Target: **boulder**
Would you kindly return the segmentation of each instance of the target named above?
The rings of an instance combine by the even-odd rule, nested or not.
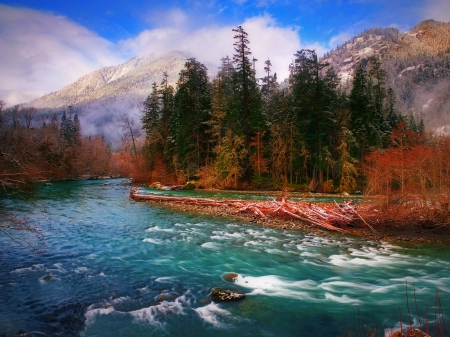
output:
[[[224,274],[223,279],[226,281],[232,283],[236,282],[236,280],[238,276],[238,274],[236,273],[229,273],[225,275]]]
[[[213,288],[212,292],[211,293],[211,297],[212,301],[217,302],[232,302],[241,300],[245,298],[245,294],[237,292],[232,292],[234,291],[218,288]]]

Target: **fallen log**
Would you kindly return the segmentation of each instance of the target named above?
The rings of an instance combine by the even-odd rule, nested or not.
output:
[[[348,204],[330,204],[326,206],[321,206],[307,202],[292,202],[283,197],[280,201],[276,200],[262,201],[231,200],[203,198],[141,194],[137,189],[133,188],[130,193],[130,198],[137,201],[142,201],[165,202],[179,204],[219,207],[230,209],[233,214],[244,213],[250,213],[262,219],[272,216],[295,219],[310,225],[327,229],[332,231],[345,232],[345,227],[356,220],[361,221],[375,232],[372,226],[369,225],[356,210],[355,207]]]

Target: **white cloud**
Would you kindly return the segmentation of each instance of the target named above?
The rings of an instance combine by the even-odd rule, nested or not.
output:
[[[210,26],[191,31],[186,25],[178,28],[170,27],[145,30],[136,37],[119,42],[123,51],[132,54],[152,53],[159,56],[172,50],[186,51],[196,57],[200,62],[218,64],[221,57],[230,56],[234,53],[233,46],[233,38],[234,34],[231,30],[237,26]],[[263,63],[269,57],[274,69],[277,73],[280,80],[288,76],[288,67],[295,52],[301,48],[298,27],[280,27],[271,16],[265,15],[247,19],[241,24],[249,36],[250,48],[254,57],[258,58],[257,69],[257,76],[263,76]]]
[[[152,29],[145,30],[135,37],[120,41],[115,44],[99,36],[95,33],[65,17],[28,8],[0,5],[0,99],[6,101],[8,106],[29,101],[50,92],[59,90],[64,86],[72,83],[82,76],[102,67],[119,64],[134,56],[146,53],[151,53],[158,56],[173,50],[186,51],[205,64],[219,64],[222,57],[233,55],[233,29],[237,25],[211,25],[195,29],[190,27],[199,25],[190,21],[199,19],[190,18],[184,11],[176,9],[170,11],[169,20]],[[306,47],[318,49],[318,54],[326,49],[319,45],[301,45],[297,26],[282,27],[268,14],[247,19],[241,24],[249,35],[250,47],[254,57],[258,58],[257,69],[257,76],[262,78],[265,59],[270,58],[273,71],[277,72],[279,81],[288,76],[288,67],[292,60],[295,52]]]
[[[329,42],[329,46],[331,50],[331,48],[336,48],[336,47],[341,45],[351,39],[354,35],[354,34],[348,31],[346,32],[340,32],[339,34],[332,36]]]
[[[115,51],[115,45],[93,33],[86,28],[71,21],[65,17],[25,8],[0,5],[0,97],[9,105],[25,102],[49,92],[61,89],[87,73],[105,66],[117,64],[124,61]]]

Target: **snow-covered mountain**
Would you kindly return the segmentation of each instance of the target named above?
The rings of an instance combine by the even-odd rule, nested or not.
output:
[[[424,118],[426,129],[445,133],[445,130],[450,130],[450,23],[439,22],[431,20],[427,20],[420,23],[409,32],[403,33],[394,28],[374,28],[366,30],[325,55],[323,61],[330,63],[340,77],[343,84],[351,84],[355,70],[360,64],[366,64],[369,58],[375,56],[380,60],[387,75],[387,86],[393,88],[397,99],[397,108],[403,113],[412,113],[417,119]]]
[[[121,116],[126,115],[133,117],[137,125],[139,124],[141,104],[150,93],[153,81],[160,85],[163,78],[163,73],[167,72],[169,84],[175,85],[178,80],[180,71],[184,68],[185,61],[192,56],[178,51],[173,51],[156,59],[151,55],[138,56],[124,63],[117,66],[106,67],[85,75],[73,83],[56,92],[51,93],[26,104],[26,106],[33,106],[39,109],[40,113],[49,116],[54,113],[60,113],[69,106],[79,115],[82,128],[84,134],[102,134],[109,140],[116,143],[121,138],[119,123]],[[217,72],[217,65],[206,64],[212,76]]]
[[[329,62],[341,78],[342,84],[350,86],[356,68],[361,64],[366,64],[371,56],[376,56],[381,62],[387,74],[387,86],[393,88],[397,98],[397,108],[403,113],[412,113],[418,118],[424,119],[427,130],[439,130],[442,134],[450,130],[450,24],[428,20],[419,24],[410,31],[403,34],[394,28],[373,28],[361,33],[325,55],[323,61]],[[160,84],[166,71],[169,82],[174,86],[187,59],[192,56],[182,52],[174,51],[157,58],[150,55],[138,56],[120,65],[100,69],[84,76],[75,82],[57,91],[30,102],[25,106],[34,106],[48,118],[54,113],[59,114],[70,105],[79,116],[84,134],[101,134],[117,144],[121,137],[120,133],[119,120],[122,115],[134,116],[135,123],[139,124],[141,104],[150,93],[152,82]],[[218,65],[206,64],[212,78],[217,73]]]

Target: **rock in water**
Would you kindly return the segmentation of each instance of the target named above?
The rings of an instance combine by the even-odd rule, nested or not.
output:
[[[232,290],[227,290],[219,288],[213,288],[212,292],[211,293],[211,297],[214,302],[230,302],[237,301],[241,300],[245,298],[245,294],[231,291]]]
[[[236,273],[228,273],[230,274],[226,274],[223,278],[225,281],[233,283],[236,282],[237,276],[238,278],[238,274]]]

